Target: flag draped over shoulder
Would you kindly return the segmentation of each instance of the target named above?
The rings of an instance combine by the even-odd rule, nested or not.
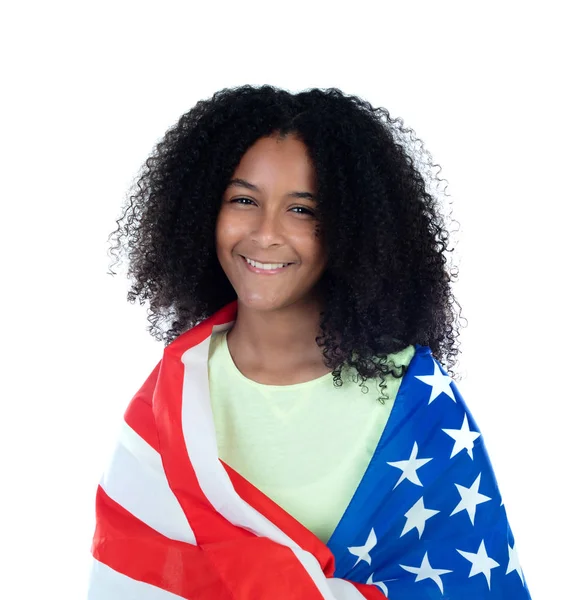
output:
[[[427,348],[419,345],[401,385],[387,425],[363,479],[327,545],[227,465],[219,459],[210,402],[207,362],[212,331],[230,327],[237,314],[234,301],[166,346],[162,359],[129,404],[114,454],[97,490],[95,532],[92,546],[93,564],[89,584],[88,600],[164,600],[177,599],[224,600],[382,600],[401,600],[489,598],[518,600],[530,598],[494,475],[480,434],[457,389]]]

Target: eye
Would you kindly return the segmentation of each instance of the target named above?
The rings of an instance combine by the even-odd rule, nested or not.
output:
[[[250,202],[254,202],[251,199],[243,197],[238,197],[240,198],[235,198],[231,200],[230,199],[230,203],[236,203],[243,200]]]
[[[291,210],[295,211],[294,210],[298,209],[305,212],[296,213],[298,214],[302,214],[310,216],[315,216],[315,213],[311,210],[305,207],[299,206],[295,207],[294,206]]]

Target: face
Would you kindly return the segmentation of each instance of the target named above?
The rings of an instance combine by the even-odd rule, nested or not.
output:
[[[239,302],[251,308],[262,310],[274,310],[307,301],[313,297],[314,289],[326,266],[326,259],[322,237],[317,235],[319,223],[316,214],[317,203],[315,197],[315,173],[308,157],[306,146],[297,138],[289,136],[282,140],[274,136],[260,139],[248,150],[239,163],[224,194],[216,226],[216,243],[218,260],[237,294]],[[262,264],[248,264],[248,258]],[[276,269],[266,269],[276,264]]]

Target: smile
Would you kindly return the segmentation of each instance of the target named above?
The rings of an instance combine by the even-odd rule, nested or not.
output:
[[[252,272],[257,274],[272,275],[282,272],[294,263],[276,263],[264,264],[241,256],[247,268]]]

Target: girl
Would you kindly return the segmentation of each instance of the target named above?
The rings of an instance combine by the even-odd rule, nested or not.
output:
[[[451,376],[458,350],[459,312],[450,286],[457,274],[448,266],[449,238],[437,200],[439,180],[424,146],[386,110],[335,89],[292,93],[269,86],[245,86],[218,92],[210,100],[200,101],[171,128],[146,162],[114,235],[113,256],[126,251],[132,283],[128,299],[149,303],[150,332],[165,343],[164,356],[129,405],[115,454],[98,488],[90,599],[327,599],[530,598],[483,439]]]

